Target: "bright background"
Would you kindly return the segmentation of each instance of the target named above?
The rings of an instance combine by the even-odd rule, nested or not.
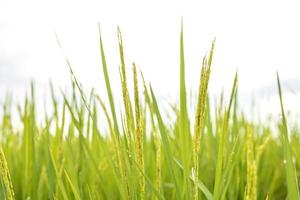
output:
[[[106,1],[42,0],[37,1],[19,0],[0,0],[0,96],[2,100],[7,90],[12,92],[17,103],[28,88],[31,79],[35,80],[39,100],[47,98],[49,78],[58,87],[68,89],[70,75],[63,57],[63,53],[58,46],[55,36],[55,32],[60,39],[64,52],[70,61],[78,78],[87,90],[94,86],[99,94],[106,95],[100,60],[99,47],[99,35],[97,23],[100,23],[110,74],[115,91],[119,90],[120,86],[118,70],[119,60],[117,41],[117,24],[121,28],[124,42],[127,68],[130,71],[133,60],[143,73],[147,81],[151,82],[159,98],[171,101],[177,101],[179,89],[179,40],[181,15],[184,23],[185,51],[187,90],[194,93],[198,87],[199,76],[202,58],[209,50],[212,40],[216,36],[216,45],[210,85],[210,92],[216,99],[223,88],[228,96],[232,84],[235,71],[238,70],[239,80],[240,105],[249,113],[260,113],[262,117],[272,113],[276,117],[279,112],[279,105],[276,87],[276,70],[278,70],[284,85],[284,98],[286,109],[291,110],[295,113],[300,111],[299,103],[300,81],[300,28],[300,4],[296,1],[264,1],[260,0],[252,1],[171,1],[154,0],[150,1],[110,0]],[[253,100],[259,106],[252,110]]]

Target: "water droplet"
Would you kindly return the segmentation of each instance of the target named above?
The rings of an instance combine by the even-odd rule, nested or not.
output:
[[[286,164],[288,162],[285,160],[283,160],[283,163]]]
[[[193,167],[191,170],[191,176],[194,181],[195,179],[195,171]]]

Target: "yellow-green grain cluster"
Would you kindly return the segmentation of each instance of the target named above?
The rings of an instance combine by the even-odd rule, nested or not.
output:
[[[133,136],[131,134],[133,127],[134,127],[132,118],[133,114],[132,107],[130,99],[129,94],[127,83],[126,72],[125,62],[123,49],[123,45],[122,36],[120,31],[118,27],[118,32],[119,50],[121,63],[120,72],[121,83],[122,89],[123,99],[126,117],[126,134],[129,142],[131,142]]]
[[[3,150],[0,144],[0,168],[1,178],[3,182],[5,189],[6,194],[5,195],[7,199],[8,200],[13,200],[14,198],[14,193],[12,184],[10,176],[10,173],[7,164]]]
[[[141,114],[140,107],[138,84],[136,68],[135,64],[133,63],[134,86],[134,90],[135,108],[135,116],[136,126],[135,137],[136,151],[138,166],[140,170],[139,175],[139,190],[141,199],[144,199],[145,187],[144,168],[144,148],[143,144],[144,140],[143,134]]]
[[[208,89],[208,84],[210,75],[212,58],[213,54],[214,43],[213,43],[209,57],[209,61],[205,57],[203,60],[201,72],[199,89],[198,94],[198,101],[196,109],[195,119],[194,126],[194,135],[193,144],[194,170],[194,199],[198,199],[198,187],[199,159],[199,154],[201,138],[203,134],[203,130],[205,123],[205,118],[206,104]]]
[[[247,178],[245,199],[248,200],[256,200],[257,198],[256,189],[257,185],[256,181],[257,181],[256,167],[256,163],[254,155],[254,146],[253,131],[250,126],[247,129]]]

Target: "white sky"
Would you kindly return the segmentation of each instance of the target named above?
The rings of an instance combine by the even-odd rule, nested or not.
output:
[[[99,37],[97,23],[100,22],[110,75],[115,91],[119,90],[118,67],[119,63],[116,28],[118,24],[122,30],[126,59],[128,71],[132,70],[130,65],[134,60],[161,98],[176,99],[178,95],[179,81],[179,46],[180,20],[182,15],[184,22],[185,52],[187,89],[195,92],[197,88],[202,57],[208,52],[213,38],[216,37],[216,46],[210,85],[210,92],[214,95],[218,95],[223,87],[229,95],[235,70],[238,70],[239,78],[240,104],[248,110],[252,100],[255,96],[261,113],[278,113],[279,109],[276,86],[276,70],[278,70],[285,86],[285,103],[288,110],[300,111],[299,103],[300,79],[300,62],[299,58],[300,46],[300,11],[300,3],[296,1],[266,1],[258,0],[246,2],[242,1],[168,1],[156,0],[148,1],[118,0],[100,1],[48,0],[30,1],[0,0],[0,93],[2,98],[7,89],[18,95],[24,92],[28,86],[31,79],[35,79],[42,99],[50,77],[57,86],[64,88],[69,82],[69,72],[55,38],[55,31],[58,35],[64,51],[71,63],[77,76],[86,88],[96,87],[99,93],[106,96],[99,53]]]

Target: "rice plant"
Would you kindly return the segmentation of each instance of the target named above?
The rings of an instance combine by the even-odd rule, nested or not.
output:
[[[170,102],[170,108],[162,108],[160,99],[156,96],[160,88],[153,88],[134,63],[128,67],[125,63],[126,54],[120,29],[117,30],[118,45],[120,60],[119,75],[111,74],[106,61],[104,40],[99,29],[100,37],[99,41],[102,73],[98,78],[105,80],[106,92],[92,90],[87,94],[67,59],[66,62],[70,70],[72,92],[56,91],[54,85],[50,82],[51,100],[51,108],[47,107],[41,119],[37,117],[37,103],[33,83],[23,102],[15,105],[9,97],[3,98],[0,127],[0,199],[115,199],[200,199],[219,200],[245,199],[249,200],[260,199],[299,199],[299,190],[300,140],[298,128],[289,128],[288,120],[284,108],[282,91],[278,74],[277,81],[281,112],[281,118],[274,121],[258,122],[248,118],[239,107],[238,90],[238,77],[236,73],[231,91],[224,91],[230,94],[228,100],[222,95],[217,105],[211,106],[209,91],[210,74],[213,68],[213,56],[215,41],[213,41],[210,50],[199,65],[201,69],[195,107],[189,108],[185,80],[187,76],[185,62],[183,24],[179,40],[179,61],[178,66],[180,73],[178,89],[179,93],[179,105]],[[117,106],[113,88],[109,81],[119,76],[122,98],[121,108]],[[14,118],[12,110],[18,110],[19,121]],[[168,119],[164,112],[174,116],[172,120]],[[133,78],[126,73],[132,69]],[[133,82],[133,88],[129,87],[129,82]]]

